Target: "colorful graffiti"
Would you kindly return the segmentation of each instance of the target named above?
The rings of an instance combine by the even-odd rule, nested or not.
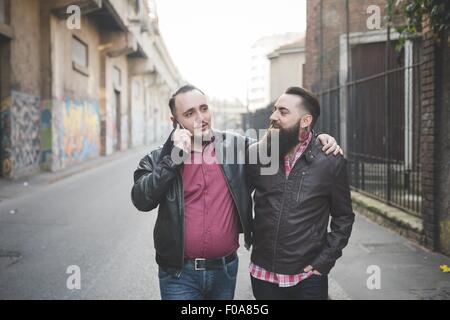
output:
[[[27,94],[21,92],[11,91],[11,97],[2,102],[0,111],[2,132],[2,139],[1,143],[2,149],[1,155],[2,169],[2,176],[11,177],[24,174],[34,170],[39,167],[40,143],[39,125],[40,121],[40,97]]]
[[[82,101],[67,98],[63,101],[57,101],[53,103],[51,119],[52,123],[52,145],[53,153],[52,157],[53,163],[53,169],[59,169],[71,164],[78,163],[89,158],[95,157],[100,155],[100,112],[97,102],[84,100]]]
[[[41,101],[39,97],[13,91],[9,98],[3,101],[0,106],[0,165],[1,175],[8,177],[16,177],[37,170],[40,166],[45,170],[59,170],[69,166],[100,155],[101,151],[101,126],[100,109],[97,102],[89,100],[77,100],[69,98]],[[117,142],[117,134],[114,114],[106,119],[112,120],[109,124],[110,128],[106,141]]]
[[[118,150],[119,145],[121,150],[128,148],[128,118],[126,112],[117,118],[116,109],[108,103],[105,113],[103,134],[101,128],[101,118],[99,105],[96,101],[88,100],[78,100],[70,98],[45,100],[41,101],[40,97],[13,91],[9,98],[2,102],[0,109],[1,146],[0,151],[0,169],[3,176],[16,177],[40,169],[54,171],[99,156],[103,152],[111,154]],[[103,151],[101,139],[104,134],[104,140]],[[122,130],[117,130],[120,124]]]

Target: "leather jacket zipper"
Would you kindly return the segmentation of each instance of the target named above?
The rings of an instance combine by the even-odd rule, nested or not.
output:
[[[282,204],[281,205],[280,212],[278,220],[277,228],[276,233],[274,240],[274,244],[273,263],[272,270],[275,271],[276,252],[278,236],[281,220],[281,218],[284,206],[286,189],[287,184],[289,177],[288,175],[285,179],[283,194]]]

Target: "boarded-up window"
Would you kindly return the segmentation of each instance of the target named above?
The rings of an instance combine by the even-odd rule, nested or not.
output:
[[[72,50],[72,59],[74,63],[78,66],[87,68],[88,66],[88,46],[83,42],[74,36],[72,41],[73,45]]]

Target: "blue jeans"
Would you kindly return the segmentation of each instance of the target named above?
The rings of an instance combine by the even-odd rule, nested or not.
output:
[[[220,269],[216,269],[200,271],[195,270],[193,262],[186,262],[179,278],[167,272],[160,267],[158,274],[159,279],[161,296],[162,300],[233,300],[236,284],[236,280],[238,269],[238,258],[225,265]]]

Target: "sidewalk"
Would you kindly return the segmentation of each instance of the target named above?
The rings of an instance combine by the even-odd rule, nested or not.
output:
[[[431,252],[358,214],[357,215],[351,239],[349,244],[344,250],[343,256],[338,261],[336,266],[330,274],[330,298],[335,299],[384,299],[388,300],[395,299],[431,299],[446,300],[450,299],[450,273],[445,273],[440,270],[439,265],[450,265],[450,258],[438,253]],[[367,280],[374,272],[367,273],[367,268],[372,265],[379,266],[381,278],[381,288],[369,290],[367,286]]]

